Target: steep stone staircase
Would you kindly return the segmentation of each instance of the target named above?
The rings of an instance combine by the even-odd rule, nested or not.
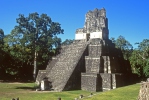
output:
[[[47,66],[46,70],[39,70],[38,75],[36,81],[40,81],[39,82],[45,77],[49,78],[48,79],[52,84],[52,89],[55,91],[62,91],[65,87],[71,76],[75,69],[81,58],[81,57],[85,51],[89,42],[89,41],[87,42],[83,40],[80,40],[76,41],[70,45],[63,47],[62,48],[61,53],[52,59],[52,60]]]

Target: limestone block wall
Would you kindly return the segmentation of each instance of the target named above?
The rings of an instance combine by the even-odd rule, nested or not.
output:
[[[36,80],[37,83],[40,83],[46,76],[47,78],[47,72],[48,74],[49,70],[39,70],[38,73]]]
[[[149,82],[144,82],[139,85],[141,85],[138,97],[138,100],[149,100]]]
[[[46,68],[48,70],[52,69],[52,68],[56,63],[58,60],[58,58],[57,57],[53,57],[52,60],[53,61],[50,61]]]
[[[89,47],[89,56],[92,57],[100,57],[102,53],[103,49],[102,51],[102,44],[99,44],[95,45],[97,44],[94,45],[90,44]]]
[[[47,76],[48,76],[48,80],[51,82],[53,87],[52,87],[55,91],[59,91],[66,90],[73,88],[73,86],[74,84],[71,80],[71,76],[73,80],[74,79],[73,74],[73,73],[77,67],[78,63],[79,64],[81,57],[85,51],[87,47],[88,43],[84,41],[80,41],[75,43],[74,43],[67,48],[63,54],[62,52],[58,58],[58,60],[54,67],[51,69]],[[81,73],[80,70],[79,73]],[[82,67],[84,67],[83,65]],[[73,84],[71,84],[72,82]]]
[[[81,76],[81,89],[83,90],[92,91],[96,92],[94,91],[105,91],[117,88],[125,85],[124,79],[124,75],[123,74],[115,73],[116,74],[112,73],[114,74],[108,73],[98,73],[100,74],[94,73],[82,73]]]
[[[95,73],[82,73],[81,76],[81,88],[82,90],[91,91],[97,91],[102,90],[102,81],[100,80],[102,80],[100,75]]]
[[[94,57],[86,56],[85,58],[86,72],[87,73],[96,73],[103,72],[103,59],[100,57]]]
[[[112,78],[111,74],[107,73],[100,73],[102,80],[101,79],[102,83],[102,89],[103,91],[112,89]]]
[[[102,56],[104,65],[104,73],[111,73],[110,58],[109,56]]]
[[[121,52],[115,52],[118,51],[115,47],[115,45],[110,40],[92,39],[88,47],[89,53],[89,55],[85,57],[85,62],[86,72],[81,74],[81,87],[83,90],[94,91],[102,90],[103,91],[109,90],[122,86],[126,85],[125,84],[123,80],[127,79],[125,78],[126,74],[122,74],[124,70],[125,63],[123,63],[124,61],[123,57]]]
[[[111,73],[113,74],[109,73],[100,73],[101,78],[102,80],[101,79],[102,83],[102,90],[105,91],[117,88],[125,85],[124,78],[124,74],[120,73]]]
[[[37,75],[36,82],[39,82],[37,83],[41,82],[42,79],[46,77],[47,77],[47,76],[50,71],[55,65],[58,61],[58,58],[62,55],[60,54],[65,53],[65,49],[69,48],[67,47],[69,46],[62,46],[60,52],[62,52],[54,57],[51,58],[53,59],[50,59],[45,70],[39,70]]]
[[[90,39],[98,38],[103,39],[103,32],[101,31],[97,32],[91,32],[90,35]]]
[[[73,72],[68,80],[66,85],[65,86],[63,90],[72,90],[81,89],[81,72],[85,72],[85,66],[84,68],[85,64],[85,59],[84,59],[87,54],[88,56],[88,50],[86,47],[86,49],[83,54],[82,54],[80,59],[77,64]]]

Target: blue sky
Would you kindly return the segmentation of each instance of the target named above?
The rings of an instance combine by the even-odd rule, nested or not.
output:
[[[66,39],[74,39],[75,37],[75,32],[77,28],[82,28],[84,25],[85,18],[85,14],[90,10],[94,10],[96,8],[105,8],[107,12],[107,17],[109,21],[109,37],[114,37],[116,38],[121,35],[125,37],[133,46],[135,42],[140,42],[144,39],[145,39],[149,38],[149,0],[0,0],[0,28],[4,30],[5,34],[9,34],[14,27],[16,24],[17,26],[16,20],[17,19],[19,14],[23,14],[27,17],[29,13],[37,12],[40,14],[45,13],[49,16],[51,17],[54,22],[59,22],[64,30],[64,34],[63,35],[59,35],[59,37],[61,37],[63,41]]]

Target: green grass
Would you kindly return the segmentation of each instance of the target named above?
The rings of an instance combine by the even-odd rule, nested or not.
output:
[[[34,91],[34,83],[0,83],[0,100],[12,100],[10,99],[19,97],[20,99],[21,100],[57,100],[58,97],[61,97],[62,99],[63,100],[74,100],[74,98],[79,98],[80,93],[81,94],[85,96],[83,100],[136,100],[137,97],[139,92],[140,86],[139,84],[132,85],[120,88],[115,89],[110,91],[102,92],[97,92],[92,94],[96,94],[91,97],[87,97],[90,95],[90,92],[80,90],[70,91],[58,92],[54,92],[44,91],[46,92],[38,91]]]
[[[62,99],[63,100],[74,100],[74,98],[79,97],[80,94],[86,95],[86,96],[90,94],[90,92],[78,90],[76,91],[69,91],[59,92],[55,92],[43,91],[45,92],[39,91],[35,91],[33,87],[34,87],[34,83],[23,83],[19,84],[15,83],[17,84],[13,83],[14,84],[6,83],[0,83],[0,100],[12,100],[10,99],[19,97],[20,99],[21,100],[57,100],[58,97],[61,97]]]
[[[87,100],[137,100],[138,94],[139,94],[140,84],[136,84],[128,86],[127,86],[111,90],[111,91],[102,92],[98,93],[94,96],[90,98],[84,99]]]

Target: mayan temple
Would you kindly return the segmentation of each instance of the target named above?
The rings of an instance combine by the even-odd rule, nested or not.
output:
[[[39,70],[36,80],[36,82],[40,82],[45,78],[47,78],[51,85],[50,85],[52,90],[55,91],[73,90],[80,89],[90,91],[102,91],[109,90],[129,84],[128,82],[129,80],[128,76],[129,77],[131,73],[131,69],[128,61],[124,60],[121,50],[115,48],[115,46],[109,38],[108,21],[106,17],[106,11],[103,7],[103,9],[96,9],[92,11],[87,12],[86,16],[85,21],[84,27],[82,28],[77,29],[75,35],[75,40],[72,44],[64,46],[61,47],[60,54],[59,54],[50,61],[45,70]]]

